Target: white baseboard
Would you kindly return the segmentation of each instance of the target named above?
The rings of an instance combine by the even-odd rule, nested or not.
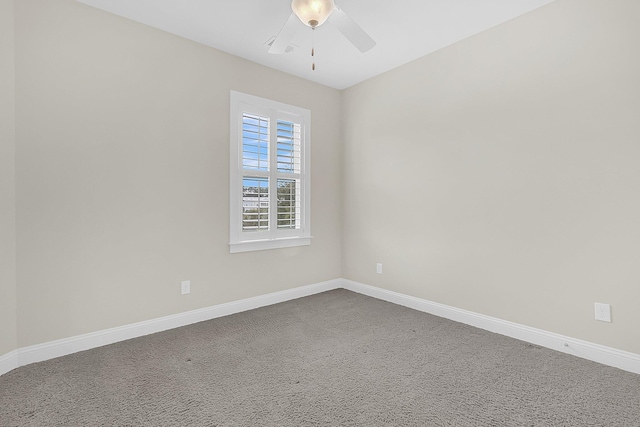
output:
[[[209,307],[118,327],[49,342],[19,349],[0,357],[0,375],[21,366],[58,357],[93,348],[191,324],[283,302],[338,288],[342,285],[340,279],[328,281],[300,287]]]
[[[18,367],[19,367],[18,362],[18,352],[19,351],[15,350],[1,356],[0,357],[0,375],[8,372]]]
[[[18,349],[0,357],[0,376],[18,367],[129,339],[258,308],[303,297],[330,290],[341,288],[466,324],[569,354],[635,373],[640,374],[640,355],[549,332],[453,307],[344,279],[337,279],[310,285],[218,305],[82,335]]]
[[[348,280],[342,278],[341,287],[348,290],[438,316],[524,341],[544,347],[635,373],[640,374],[640,355],[596,344],[519,324],[480,314],[391,291]]]

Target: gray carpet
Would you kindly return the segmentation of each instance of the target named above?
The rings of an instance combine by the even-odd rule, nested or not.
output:
[[[143,337],[23,367],[0,377],[0,426],[10,426],[640,426],[640,376],[343,290],[337,290]]]

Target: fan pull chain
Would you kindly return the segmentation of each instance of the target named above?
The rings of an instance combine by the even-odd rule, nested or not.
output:
[[[312,27],[312,47],[311,51],[312,61],[312,70],[315,71],[315,47],[314,49],[315,41],[315,27]]]

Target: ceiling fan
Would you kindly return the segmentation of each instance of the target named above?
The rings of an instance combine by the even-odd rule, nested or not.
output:
[[[274,40],[268,52],[278,54],[286,52],[289,44],[296,34],[298,29],[296,19],[298,19],[306,25],[314,29],[327,21],[334,26],[359,50],[364,53],[374,47],[376,42],[332,0],[293,0],[291,4],[292,13]]]

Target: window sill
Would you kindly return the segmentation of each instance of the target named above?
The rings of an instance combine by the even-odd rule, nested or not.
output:
[[[308,236],[309,237],[294,237],[263,240],[246,241],[233,243],[229,243],[230,253],[238,253],[274,249],[302,246],[306,246],[310,245],[312,237]]]

